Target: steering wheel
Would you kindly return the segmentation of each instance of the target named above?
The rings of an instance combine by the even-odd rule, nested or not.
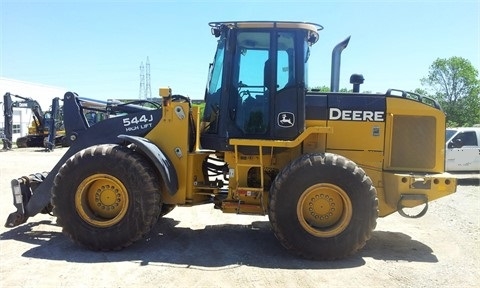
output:
[[[254,98],[251,95],[250,91],[248,90],[244,90],[240,92],[240,96],[242,100],[242,102],[246,100],[246,99],[250,97]]]

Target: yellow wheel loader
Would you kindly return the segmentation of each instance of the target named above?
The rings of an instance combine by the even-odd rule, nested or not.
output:
[[[273,232],[284,247],[295,255],[318,260],[337,259],[351,255],[363,247],[375,228],[377,219],[399,211],[403,216],[414,218],[424,215],[430,201],[456,192],[456,179],[444,172],[445,115],[436,101],[413,93],[392,89],[383,94],[359,94],[362,75],[352,74],[353,93],[338,93],[340,54],[348,43],[349,37],[333,49],[331,92],[309,91],[307,81],[310,50],[317,41],[323,26],[311,23],[278,21],[241,21],[208,23],[218,43],[214,59],[210,66],[202,113],[186,96],[172,94],[171,88],[160,88],[161,104],[158,108],[155,103],[103,103],[106,111],[117,111],[120,116],[104,120],[90,127],[85,119],[83,111],[89,101],[69,91],[64,97],[64,122],[70,147],[63,157],[47,175],[35,175],[11,180],[16,211],[7,218],[6,227],[15,227],[40,212],[53,212],[64,233],[76,242],[93,250],[116,250],[128,246],[149,232],[155,223],[177,206],[193,206],[208,203],[226,213],[268,215]]]

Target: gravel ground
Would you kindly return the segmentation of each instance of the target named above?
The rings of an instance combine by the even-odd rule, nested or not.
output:
[[[350,258],[338,261],[324,262],[309,261],[292,256],[284,250],[271,231],[267,217],[224,214],[213,208],[213,204],[189,208],[177,207],[157,224],[148,237],[120,252],[93,252],[75,245],[63,234],[52,216],[41,214],[30,219],[27,223],[12,229],[0,227],[0,287],[268,287],[317,287],[321,286],[364,287],[479,287],[480,279],[480,219],[479,178],[461,181],[457,193],[430,203],[429,213],[419,219],[406,219],[397,214],[378,219],[377,227],[372,238],[360,252]],[[49,153],[30,148],[0,153],[0,215],[5,221],[9,213],[14,211],[9,183],[11,179],[36,172],[48,171],[66,150],[61,148]]]

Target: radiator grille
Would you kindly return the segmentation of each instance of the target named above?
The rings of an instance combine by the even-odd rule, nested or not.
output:
[[[436,159],[435,155],[436,151],[436,121],[434,117],[428,116],[410,116],[394,115],[393,120],[392,145],[390,167],[395,168],[430,169],[434,168]]]

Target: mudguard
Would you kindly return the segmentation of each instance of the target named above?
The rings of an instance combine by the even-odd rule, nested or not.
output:
[[[178,178],[173,164],[159,148],[153,143],[143,137],[127,135],[119,135],[118,138],[137,145],[140,150],[147,155],[148,158],[152,161],[164,180],[168,193],[173,196],[178,190]]]

